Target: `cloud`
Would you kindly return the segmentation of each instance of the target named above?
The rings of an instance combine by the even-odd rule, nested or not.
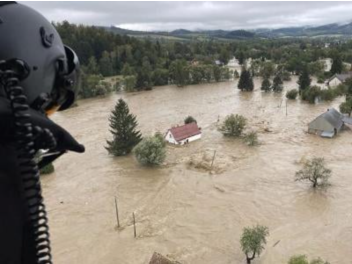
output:
[[[189,29],[236,29],[271,28],[313,25],[321,25],[330,23],[351,21],[352,15],[352,2],[219,2],[179,2],[175,1],[167,2],[86,2],[23,2],[23,4],[30,6],[42,13],[51,21],[60,21],[67,20],[71,22],[90,25],[103,25],[107,26],[114,25],[129,29],[140,30],[172,30],[180,28]]]

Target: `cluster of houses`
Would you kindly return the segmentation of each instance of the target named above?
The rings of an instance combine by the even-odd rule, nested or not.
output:
[[[331,108],[325,112],[320,115],[308,124],[308,133],[318,135],[322,137],[328,138],[332,138],[335,136],[345,127],[352,129],[352,117],[347,117],[335,109]],[[201,129],[195,121],[191,123],[173,127],[169,129],[166,133],[164,138],[168,143],[178,145],[184,145],[197,140],[201,139],[202,135]]]

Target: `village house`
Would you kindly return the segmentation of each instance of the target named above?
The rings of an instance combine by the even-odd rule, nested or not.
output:
[[[336,74],[331,77],[327,82],[327,85],[331,87],[335,87],[343,83],[348,79],[352,77],[352,73],[350,71],[349,73],[341,74]]]
[[[319,135],[322,137],[326,137],[331,138],[333,137],[343,128],[344,124],[343,119],[344,121],[344,116],[334,108],[330,108],[324,113],[319,116],[309,123],[308,128],[308,133]]]
[[[202,135],[201,129],[198,127],[197,123],[193,122],[194,123],[187,124],[180,126],[174,127],[168,130],[165,136],[165,140],[170,143],[172,144],[181,145],[200,139]]]

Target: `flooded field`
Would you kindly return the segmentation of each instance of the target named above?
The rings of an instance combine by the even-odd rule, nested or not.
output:
[[[293,254],[306,254],[311,258],[319,256],[333,264],[351,263],[352,254],[350,242],[352,238],[352,131],[344,131],[333,139],[324,139],[306,133],[308,122],[332,106],[337,108],[343,98],[331,102],[312,105],[298,101],[287,101],[287,115],[285,94],[263,93],[259,90],[261,80],[255,80],[256,90],[252,93],[240,92],[237,88],[237,81],[178,88],[174,86],[159,87],[147,92],[113,95],[107,98],[92,99],[79,102],[79,107],[55,115],[54,120],[70,131],[88,149],[84,155],[67,154],[55,163],[57,173],[43,178],[44,193],[49,212],[54,260],[57,264],[75,263],[80,264],[147,264],[155,250],[185,264],[229,264],[244,263],[244,256],[241,251],[239,241],[243,227],[259,224],[267,225],[270,230],[267,246],[260,258],[253,262],[259,264],[284,264]],[[183,147],[168,146],[168,155],[165,165],[159,168],[142,168],[132,156],[117,158],[110,157],[104,147],[106,139],[110,138],[108,127],[108,118],[115,103],[121,97],[126,100],[131,110],[137,117],[143,135],[149,135],[157,131],[164,132],[173,125],[181,124],[186,116],[191,115],[196,118],[203,131],[202,139]],[[303,160],[315,156],[324,156],[333,172],[331,179],[332,186],[325,190],[312,191],[307,184],[294,182],[294,175]],[[248,147],[239,140],[226,139],[217,130],[218,121],[231,113],[244,115],[248,120],[248,127],[259,132],[260,146]],[[212,173],[189,166],[190,159],[217,150]],[[119,202],[121,228],[117,230],[114,199],[116,195]],[[133,239],[132,212],[135,212],[137,224],[137,239]],[[296,88],[296,78],[285,84],[285,89]]]

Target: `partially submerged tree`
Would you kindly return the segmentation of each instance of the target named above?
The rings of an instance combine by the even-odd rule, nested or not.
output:
[[[299,91],[301,94],[304,90],[308,89],[311,83],[311,80],[309,76],[309,72],[307,66],[305,66],[300,74],[298,82],[299,86]]]
[[[266,238],[269,234],[269,231],[267,227],[259,225],[256,226],[251,228],[244,228],[240,242],[243,253],[246,255],[246,260],[247,264],[250,264],[253,259],[257,256],[261,256],[260,255],[264,249],[264,245],[266,244]]]
[[[274,77],[273,81],[272,90],[275,92],[281,92],[283,89],[283,82],[281,78],[280,74],[278,74]]]
[[[241,73],[238,85],[238,88],[242,91],[253,91],[254,87],[253,80],[251,75],[249,71],[244,68],[243,68]]]
[[[271,89],[271,83],[268,77],[264,77],[263,82],[262,80],[261,90],[262,90],[266,92],[270,91]]]
[[[196,119],[191,116],[189,116],[185,118],[184,123],[187,124],[193,123],[197,123]]]
[[[330,178],[332,171],[325,166],[325,162],[324,158],[314,158],[311,160],[309,160],[304,163],[303,167],[304,168],[295,173],[295,181],[307,181],[311,182],[313,188],[315,188],[319,186],[323,186],[328,184],[328,179]]]
[[[225,136],[237,137],[241,136],[244,129],[246,125],[246,118],[240,115],[235,114],[237,115],[230,114],[232,115],[227,116],[220,129]]]
[[[129,109],[127,104],[123,99],[119,99],[113,110],[109,119],[110,123],[110,131],[114,137],[111,141],[107,141],[108,146],[106,148],[111,155],[118,156],[126,155],[131,152],[134,147],[140,142],[142,137],[140,131],[137,130],[138,122],[137,124],[136,117],[132,114],[130,114]]]
[[[314,259],[309,262],[306,256],[304,255],[295,255],[290,258],[288,264],[330,264],[328,263],[330,262],[324,261],[320,258],[318,258]]]
[[[134,150],[135,155],[138,161],[143,165],[149,166],[160,165],[162,164],[166,157],[166,145],[164,141],[164,139],[161,134],[157,134],[153,136],[145,138],[138,144]]]
[[[340,104],[339,109],[340,107],[340,112],[345,114],[349,114],[347,115],[351,116],[352,110],[352,98],[351,98],[349,99],[348,99],[344,102]]]

